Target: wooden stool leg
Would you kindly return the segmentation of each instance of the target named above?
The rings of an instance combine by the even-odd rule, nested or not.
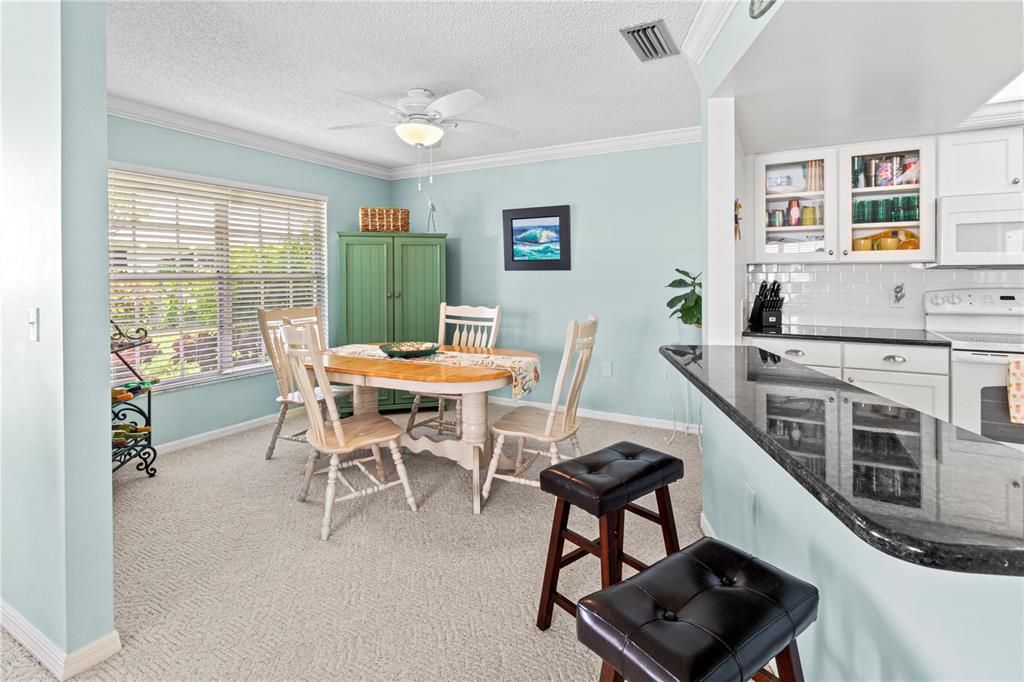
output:
[[[623,564],[622,557],[624,550],[624,522],[626,514],[625,507],[617,512],[618,516],[616,520],[617,546],[617,566],[615,578],[615,582],[620,582],[622,579],[622,568]]]
[[[667,486],[663,486],[656,491],[656,497],[663,537],[667,555],[671,555],[680,549],[674,515],[671,503],[669,490]]]
[[[560,563],[565,542],[563,534],[567,527],[570,505],[563,498],[558,498],[556,502],[543,581],[542,590],[536,626],[542,630],[547,630],[550,626],[555,604],[554,595],[557,590],[557,584],[560,571]]]
[[[779,678],[783,682],[804,682],[804,678],[798,650],[796,640],[792,640],[786,648],[775,657]]]
[[[600,675],[599,682],[623,682],[623,676],[610,664],[606,662],[603,662]]]
[[[606,588],[621,581],[621,554],[619,548],[618,528],[619,524],[620,510],[601,515],[599,522],[600,532],[600,549],[602,588]]]

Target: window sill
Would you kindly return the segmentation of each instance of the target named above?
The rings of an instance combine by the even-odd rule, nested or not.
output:
[[[157,394],[170,393],[205,387],[210,385],[239,380],[273,373],[273,367],[268,364],[254,369],[234,370],[200,381],[166,385],[158,384],[152,388],[152,393]]]

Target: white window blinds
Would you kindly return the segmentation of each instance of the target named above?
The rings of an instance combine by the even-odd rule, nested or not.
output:
[[[110,318],[124,329],[147,328],[153,343],[135,349],[128,358],[146,378],[158,378],[166,384],[199,383],[229,373],[262,367],[267,361],[256,316],[259,308],[319,306],[326,315],[326,201],[165,176],[113,169],[108,172],[109,222]],[[116,359],[112,362],[113,384],[134,379]]]

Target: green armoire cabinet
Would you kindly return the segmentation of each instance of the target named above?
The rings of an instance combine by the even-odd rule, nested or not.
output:
[[[340,232],[341,344],[393,341],[437,341],[439,304],[445,300],[445,235],[436,233],[362,233]],[[409,407],[412,403],[412,395],[404,391],[382,390],[379,396],[379,407],[393,409]]]

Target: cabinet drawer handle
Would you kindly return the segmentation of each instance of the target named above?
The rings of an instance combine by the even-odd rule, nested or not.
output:
[[[1012,487],[1016,489],[1019,489],[1021,486],[1020,482],[1015,480],[1015,481],[1012,482]]]
[[[392,293],[390,292],[386,292],[386,297],[387,299],[391,299],[392,297]]]
[[[783,352],[787,355],[797,357],[801,357],[805,355],[804,351],[797,349],[790,349]]]
[[[852,377],[848,377],[847,380],[850,383],[854,383],[854,378]]]
[[[845,255],[849,255],[849,251],[847,249],[843,249],[842,254]]]
[[[902,356],[898,355],[887,355],[883,357],[883,361],[893,363],[900,364],[906,362],[906,358]]]
[[[1012,179],[1012,184],[1016,185],[1021,183],[1021,178],[1017,177],[1016,177]]]
[[[401,297],[401,292],[395,292],[394,297],[396,299]]]

